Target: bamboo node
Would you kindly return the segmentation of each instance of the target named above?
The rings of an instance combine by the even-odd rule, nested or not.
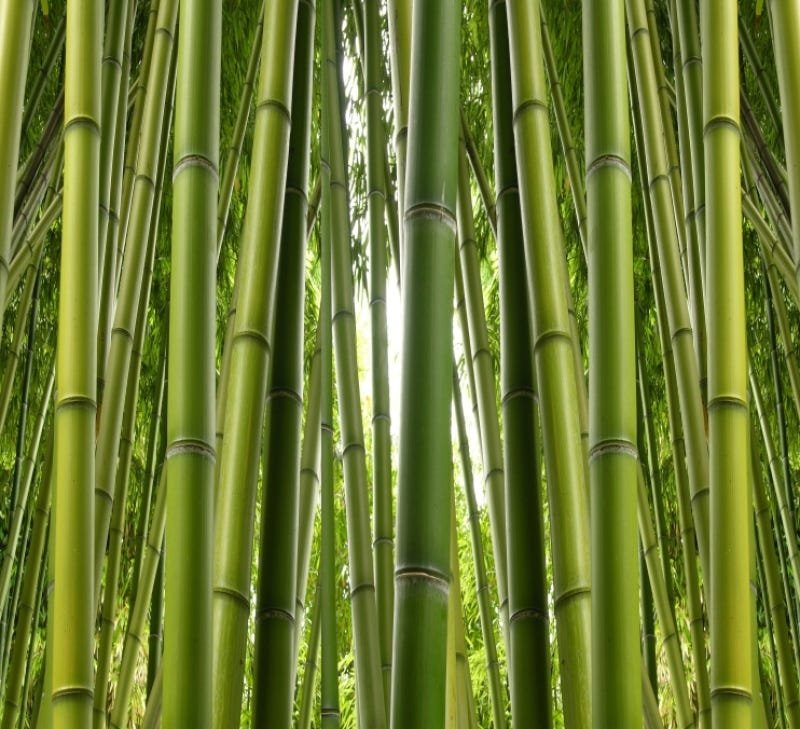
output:
[[[283,622],[287,622],[294,625],[296,621],[294,614],[287,610],[280,608],[265,608],[257,611],[256,614],[256,622],[260,622],[271,619],[279,620]]]
[[[534,608],[525,608],[516,611],[509,616],[509,624],[512,624],[518,621],[530,619],[548,623],[549,621],[548,613],[546,609],[538,608],[532,607]]]
[[[207,458],[214,462],[216,461],[216,454],[213,446],[205,442],[198,439],[188,438],[180,438],[175,440],[167,447],[165,455],[165,460],[182,455],[199,455]]]
[[[422,569],[418,568],[413,568],[396,570],[395,575],[396,581],[405,580],[412,582],[426,583],[430,586],[446,594],[449,592],[450,582],[450,577],[431,569]]]
[[[266,99],[258,103],[255,110],[256,114],[262,111],[268,111],[269,109],[273,109],[279,112],[286,120],[291,125],[291,113],[287,106],[281,101],[277,99]]]
[[[638,461],[639,458],[638,449],[635,444],[628,440],[620,438],[609,438],[601,441],[593,445],[589,451],[589,462],[601,457],[608,455],[623,455],[631,457]]]
[[[404,216],[404,221],[408,223],[416,219],[427,219],[442,222],[455,234],[457,233],[457,226],[456,217],[450,209],[443,205],[433,202],[423,202],[414,205],[406,209]]]
[[[625,159],[621,156],[616,154],[605,154],[597,157],[590,163],[586,170],[585,177],[588,183],[589,177],[597,171],[603,168],[610,167],[614,167],[622,171],[626,176],[629,181],[632,181],[632,173],[629,161]]]
[[[219,178],[217,166],[211,159],[204,155],[194,153],[188,154],[180,158],[174,166],[172,178],[174,182],[183,170],[193,167],[197,167],[205,170],[211,173],[216,182]]]

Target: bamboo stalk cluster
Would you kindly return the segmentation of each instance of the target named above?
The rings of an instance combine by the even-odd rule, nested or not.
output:
[[[576,7],[518,0],[247,0],[230,9],[218,0],[21,0],[0,3],[0,386],[0,729],[258,728],[513,729],[800,729],[800,554],[796,503],[800,383],[797,347],[800,298],[800,16],[796,3],[736,4],[729,0],[589,0]]]

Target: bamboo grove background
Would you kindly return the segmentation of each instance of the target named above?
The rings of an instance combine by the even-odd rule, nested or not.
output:
[[[800,8],[796,2],[709,0],[417,0],[0,0],[0,725],[2,729],[413,727],[800,729],[800,552],[798,548],[800,225]]]

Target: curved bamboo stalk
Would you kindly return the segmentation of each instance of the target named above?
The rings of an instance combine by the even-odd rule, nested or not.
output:
[[[25,85],[30,55],[28,45],[31,32],[33,13],[36,6],[35,0],[24,0],[19,2],[5,3],[0,11],[0,93],[6,109],[0,129],[0,168],[5,172],[0,177],[0,252],[0,302],[5,298],[14,211],[16,177],[13,173],[18,163]],[[0,326],[3,316],[0,312]]]
[[[663,147],[656,78],[645,9],[643,0],[626,0],[626,6],[636,90],[643,135],[639,152],[644,152],[648,191],[652,202],[653,231],[658,252],[667,318],[673,350],[681,416],[685,441],[692,509],[704,576],[709,576],[709,476],[707,440],[697,361],[678,251],[676,222],[671,201],[672,195],[666,156]],[[634,74],[629,70],[632,86],[634,82]]]
[[[119,296],[113,318],[113,324],[105,372],[98,373],[97,389],[102,395],[103,406],[100,410],[95,461],[96,465],[94,545],[95,605],[99,602],[99,592],[115,490],[118,450],[137,314],[148,250],[149,237],[154,208],[156,181],[158,175],[164,118],[168,104],[171,60],[174,52],[173,36],[177,20],[178,0],[163,0],[159,6],[158,27],[153,48],[153,59],[148,80],[148,92],[144,103],[142,137],[133,192],[131,224],[126,233],[126,255],[122,264]]]

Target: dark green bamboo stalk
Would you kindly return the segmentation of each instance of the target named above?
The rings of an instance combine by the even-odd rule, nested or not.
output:
[[[564,285],[567,278],[561,228],[556,202],[542,54],[539,4],[514,2],[508,4],[514,128],[529,294],[533,313],[532,328],[549,496],[554,560],[554,600],[561,661],[561,679],[565,724],[570,729],[583,729],[591,725],[591,581],[589,558],[589,514],[578,402],[578,392],[569,313]]]
[[[537,402],[523,236],[513,131],[511,73],[507,31],[506,3],[490,4],[490,30],[494,116],[494,143],[497,198],[497,238],[500,280],[500,334],[501,396],[505,441],[504,459],[508,548],[509,676],[512,718],[515,726],[549,728],[552,722],[552,704],[550,685],[549,621],[547,599],[539,456],[537,438]]]
[[[5,298],[14,208],[16,177],[13,172],[16,168],[18,160],[25,85],[30,55],[28,45],[32,24],[33,12],[36,6],[35,0],[22,0],[18,2],[5,3],[0,12],[0,96],[4,101],[5,111],[0,129],[0,167],[4,172],[0,180],[0,255],[0,302]],[[0,313],[0,325],[3,317]]]
[[[334,122],[329,106],[325,101],[328,85],[327,77],[334,72],[325,61],[321,75],[322,79],[320,121],[321,134],[320,147],[321,207],[320,240],[320,254],[321,286],[319,316],[320,370],[320,505],[321,513],[319,579],[321,650],[320,716],[322,729],[337,729],[340,725],[340,705],[338,675],[338,642],[336,612],[336,535],[335,531],[333,409],[333,353],[331,320],[332,298],[332,199],[330,153],[331,126]],[[326,33],[331,0],[323,0],[322,32]]]
[[[710,587],[711,679],[712,727],[730,729],[753,726],[751,628],[749,585],[750,537],[751,524],[748,473],[747,345],[746,341],[741,216],[738,35],[737,3],[715,2],[701,5],[701,24],[703,48],[703,106],[706,196],[707,308],[709,347],[709,451],[711,492],[710,571],[706,573]]]
[[[364,7],[364,74],[367,126],[367,168],[370,282],[369,289],[372,335],[371,340],[371,361],[373,414],[372,418],[374,533],[373,547],[382,675],[387,712],[391,685],[392,626],[394,595],[394,579],[391,441],[391,425],[389,395],[388,345],[386,302],[387,253],[384,226],[386,199],[386,177],[384,173],[385,141],[382,101],[383,60],[381,27],[378,0],[366,0]]]
[[[60,280],[55,427],[55,456],[54,577],[52,661],[52,719],[55,729],[86,729],[91,723],[93,696],[93,644],[95,579],[93,575],[94,553],[94,499],[92,488],[95,481],[96,361],[99,165],[100,78],[103,8],[99,0],[72,1],[67,9],[64,204]]]
[[[212,725],[212,619],[212,581],[215,436],[215,294],[217,235],[216,208],[218,189],[222,3],[217,0],[182,0],[176,75],[172,239],[169,329],[166,472],[167,508],[165,579],[163,729],[190,727],[209,729]]]
[[[739,24],[739,38],[744,55],[756,78],[761,98],[780,142],[783,132],[780,111],[776,100],[777,94],[767,78],[767,70],[755,47],[748,25],[740,13]]]
[[[263,454],[263,493],[255,632],[253,725],[260,728],[288,729],[292,719],[296,632],[299,624],[296,616],[300,464],[301,446],[300,437],[303,409],[303,364],[307,195],[310,141],[315,11],[313,3],[303,1],[298,4],[292,99],[292,123],[275,302],[274,341],[280,344],[272,357],[269,392],[267,397]]]
[[[147,673],[147,693],[149,697],[152,692],[161,665],[163,646],[163,616],[164,608],[163,604],[164,586],[164,555],[163,546],[158,563],[152,588],[149,623]]]
[[[235,388],[228,393],[216,500],[215,527],[213,653],[214,667],[214,728],[227,729],[239,722],[250,589],[251,551],[257,478],[268,366],[271,346],[270,331],[277,269],[289,142],[292,77],[298,0],[284,3],[269,3],[265,9],[262,59],[253,145],[249,203],[246,213],[239,263],[242,273],[239,283],[235,324],[231,339],[230,381]]]
[[[448,595],[450,588],[450,535],[452,472],[450,425],[452,362],[451,293],[453,289],[453,253],[458,175],[458,149],[461,4],[455,0],[432,0],[423,13],[418,5],[412,19],[412,51],[410,81],[408,156],[407,160],[403,234],[404,338],[398,496],[396,591],[391,727],[423,726],[438,729],[445,726],[445,703]]]

